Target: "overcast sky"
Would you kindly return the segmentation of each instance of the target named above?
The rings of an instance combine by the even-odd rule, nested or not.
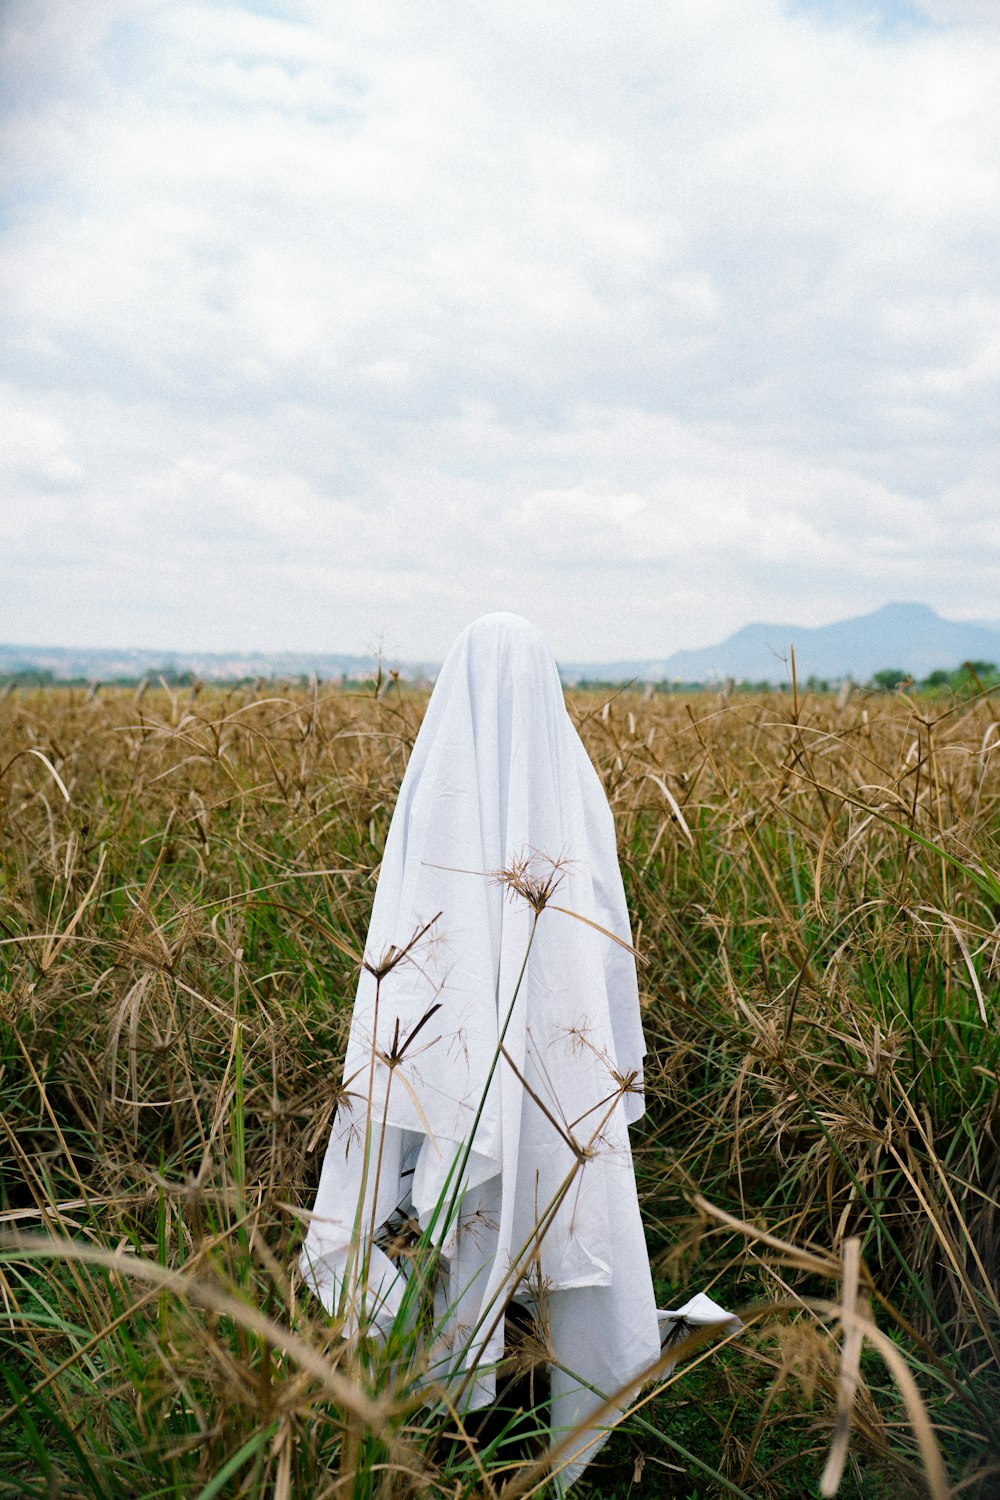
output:
[[[366,650],[379,639],[401,656],[439,656],[469,618],[502,607],[530,615],[565,659],[656,655],[717,640],[751,619],[818,625],[896,600],[922,600],[952,618],[1000,615],[1000,5],[991,0],[298,0],[0,0],[3,126],[0,294],[0,641],[98,646]]]

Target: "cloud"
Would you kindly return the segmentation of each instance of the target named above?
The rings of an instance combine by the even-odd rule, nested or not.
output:
[[[68,434],[63,425],[46,411],[21,404],[11,393],[0,392],[0,426],[4,434],[3,446],[0,450],[0,482],[12,488],[20,484],[58,489],[77,486],[83,477],[82,467],[67,452]]]
[[[991,0],[918,0],[919,10],[931,20],[948,25],[965,26],[973,29],[996,33],[1000,32],[1000,16]]]
[[[295,4],[97,2],[87,7],[12,0],[4,12],[5,196],[0,292],[14,452],[3,475],[6,592],[0,636],[184,645],[365,646],[385,625],[410,654],[435,653],[478,607],[509,605],[544,618],[565,656],[659,652],[721,635],[751,615],[813,622],[907,595],[965,614],[985,587],[1000,353],[994,232],[1000,188],[994,144],[1000,45],[975,5],[920,0],[929,24],[890,29],[870,24],[873,7],[677,4],[439,7]]]

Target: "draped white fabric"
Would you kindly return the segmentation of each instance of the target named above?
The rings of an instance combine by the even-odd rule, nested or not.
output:
[[[660,1354],[657,1317],[626,1126],[642,1114],[641,1071],[644,1050],[635,967],[611,813],[602,786],[568,717],[554,660],[539,632],[518,616],[499,614],[480,618],[459,637],[441,670],[403,780],[382,861],[346,1057],[347,1105],[341,1105],[326,1158],[301,1262],[304,1278],[331,1311],[338,1305],[352,1321],[363,1299],[367,1319],[384,1332],[400,1309],[408,1269],[372,1241],[399,1209],[430,1232],[441,1253],[431,1378],[445,1379],[467,1409],[493,1400],[493,1368],[503,1352],[504,1304],[511,1295],[536,1306],[552,1346],[552,1438],[580,1425],[585,1433],[560,1483],[571,1484],[604,1435],[589,1419],[606,1395],[626,1389]],[[403,959],[377,977],[428,922],[429,928]],[[461,1173],[456,1216],[442,1214]]]

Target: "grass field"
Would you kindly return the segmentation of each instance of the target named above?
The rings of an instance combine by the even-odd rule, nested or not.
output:
[[[337,1098],[339,1064],[383,841],[423,703],[392,686],[381,696],[337,689],[17,690],[0,702],[0,1497],[442,1497],[546,1492],[545,1474],[463,1441],[448,1413],[429,1411],[372,1351],[350,1350],[292,1273]],[[1000,1494],[1000,1174],[998,1076],[1000,726],[995,699],[857,694],[840,709],[830,696],[578,696],[569,705],[614,807],[641,971],[648,1058],[647,1116],[634,1138],[641,1202],[662,1306],[700,1289],[744,1315],[745,1332],[722,1349],[701,1349],[643,1399],[573,1493],[583,1495],[800,1497],[834,1491],[854,1498]]]

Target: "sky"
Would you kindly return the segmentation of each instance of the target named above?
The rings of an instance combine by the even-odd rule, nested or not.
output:
[[[954,620],[1000,615],[1000,4],[982,0],[337,0],[0,0],[0,642],[218,650],[386,651],[434,659],[476,614],[503,608],[529,615],[566,660],[659,656],[716,641],[752,620],[818,625],[901,600],[923,601]]]

